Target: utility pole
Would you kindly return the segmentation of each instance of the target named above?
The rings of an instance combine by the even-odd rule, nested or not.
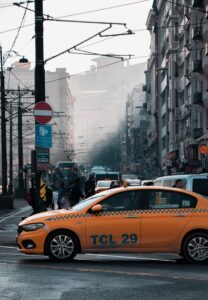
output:
[[[10,142],[9,155],[9,172],[10,176],[8,177],[10,177],[9,184],[9,194],[12,195],[13,195],[13,128],[12,111],[13,111],[12,108],[12,101],[10,104],[10,140],[9,138]]]
[[[44,60],[44,53],[43,32],[43,20],[44,22],[43,13],[43,0],[35,0],[35,104],[39,103],[37,102],[45,101],[45,79]],[[36,163],[35,169],[36,177],[36,189],[39,196],[40,196],[40,186],[41,172],[37,170],[37,161]],[[36,155],[37,153],[37,146],[36,148]],[[36,124],[37,126],[37,121]]]
[[[18,154],[19,166],[18,175],[19,181],[18,190],[20,194],[23,194],[24,192],[24,188],[23,171],[23,149],[22,124],[22,115],[21,98],[20,88],[18,85]]]
[[[2,194],[5,195],[6,195],[7,191],[7,153],[6,134],[6,125],[5,110],[6,106],[5,91],[5,85],[4,83],[5,81],[3,69],[3,59],[2,48],[0,45],[0,56],[1,66],[1,70],[0,75],[1,73],[1,140],[2,148],[1,146],[2,154]]]

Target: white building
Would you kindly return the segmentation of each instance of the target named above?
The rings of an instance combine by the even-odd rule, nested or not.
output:
[[[45,71],[46,102],[50,104],[53,110],[53,116],[52,121],[48,124],[52,124],[53,137],[52,142],[53,146],[50,150],[50,159],[51,163],[55,163],[59,160],[73,160],[74,148],[73,108],[74,100],[69,88],[69,76],[65,68],[57,68],[55,72]],[[22,109],[23,138],[24,164],[30,163],[30,150],[35,149],[35,121],[33,115],[33,110],[35,102],[34,93],[34,70],[30,68],[30,63],[27,64],[15,63],[12,67],[7,70],[5,74],[5,80],[6,98],[8,103],[12,101],[13,117],[14,123],[13,128],[14,144],[17,143],[16,137],[17,133],[17,100],[19,96],[18,91],[17,92],[19,86],[21,98],[20,100]],[[17,161],[17,147],[14,147],[14,161]]]

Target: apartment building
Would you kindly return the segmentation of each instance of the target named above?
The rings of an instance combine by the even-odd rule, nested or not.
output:
[[[155,167],[154,162],[158,158],[159,164],[156,171],[164,174],[181,173],[179,172],[192,173],[198,173],[208,170],[208,160],[206,151],[208,144],[208,21],[207,17],[208,1],[193,0],[167,1],[155,0],[147,18],[147,27],[151,36],[151,50],[146,73],[146,97],[149,122],[148,137],[149,162],[150,166]]]
[[[52,147],[50,150],[50,157],[51,163],[55,163],[59,160],[73,160],[74,150],[74,144],[73,111],[74,99],[69,88],[69,76],[65,68],[57,68],[55,72],[46,71],[45,73],[46,93],[46,100],[51,106],[53,110],[53,118],[51,122],[53,135],[52,140]],[[34,95],[34,71],[31,67],[30,63],[26,63],[22,64],[17,62],[8,69],[5,73],[5,87],[7,92],[6,97],[11,104],[12,102],[13,128],[13,143],[17,144],[16,136],[17,138],[17,104],[19,95],[18,90],[18,86],[20,91],[20,102],[22,114],[23,147],[24,164],[30,163],[31,157],[31,150],[35,148],[35,121],[33,115],[33,109],[35,100]],[[17,151],[17,147],[14,147],[14,165],[18,164]]]
[[[136,85],[128,95],[126,104],[126,108],[125,121],[121,123],[120,129],[121,151],[121,157],[123,169],[123,172],[128,172],[135,173],[142,178],[147,178],[147,169],[145,156],[147,147],[147,107],[145,101],[145,94],[143,88],[143,84],[141,83]]]

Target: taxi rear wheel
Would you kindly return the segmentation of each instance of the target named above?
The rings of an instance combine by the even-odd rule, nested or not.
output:
[[[60,261],[69,261],[73,259],[77,253],[78,251],[78,244],[76,238],[73,234],[69,232],[64,230],[54,232],[48,236],[46,243],[46,252],[49,257],[53,260]]]
[[[196,263],[200,263],[204,262],[208,260],[208,234],[207,234],[203,232],[199,232],[191,234],[185,239],[182,249],[182,254],[189,262]]]

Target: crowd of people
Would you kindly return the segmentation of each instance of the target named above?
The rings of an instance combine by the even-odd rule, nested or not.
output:
[[[42,198],[37,191],[34,178],[32,177],[30,181],[30,188],[26,196],[26,200],[33,210],[32,213],[33,214],[45,211],[49,209],[64,209],[62,208],[68,209],[78,203],[82,200],[91,196],[95,193],[95,176],[91,174],[87,180],[79,176],[76,170],[72,173],[72,176],[66,179],[63,175],[60,168],[56,167],[53,172],[49,172],[46,174],[42,174],[43,182],[45,193]]]
[[[33,210],[31,214],[34,214],[45,211],[49,209],[68,209],[72,207],[78,203],[82,200],[87,198],[95,194],[95,190],[96,182],[94,174],[90,174],[88,179],[82,178],[76,169],[65,179],[60,168],[56,167],[53,171],[42,174],[42,186],[43,190],[42,197],[37,190],[35,184],[34,178],[31,178],[31,185],[29,191],[26,196],[26,200]],[[116,188],[122,186],[128,186],[128,182],[122,181],[112,180],[110,185],[110,189]]]

